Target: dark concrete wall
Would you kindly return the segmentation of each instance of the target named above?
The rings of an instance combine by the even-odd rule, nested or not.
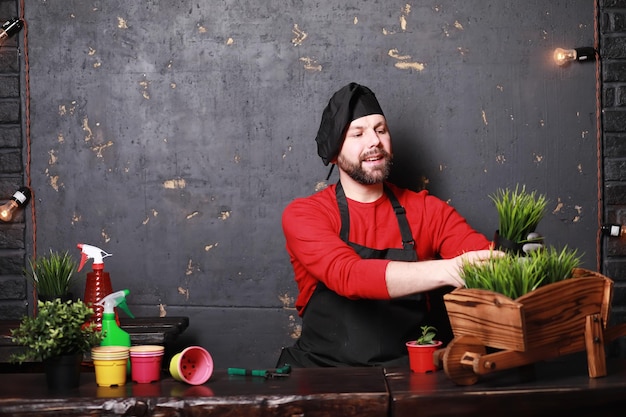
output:
[[[415,189],[424,186],[459,209],[477,229],[491,237],[498,224],[495,209],[487,196],[500,188],[523,184],[548,196],[551,205],[539,229],[552,245],[577,247],[584,255],[584,267],[597,269],[598,193],[595,66],[591,63],[558,67],[551,61],[554,47],[594,46],[594,4],[592,0],[526,1],[289,1],[176,0],[124,1],[51,0],[28,2],[24,12],[28,27],[32,164],[30,176],[35,194],[36,221],[26,217],[27,229],[36,228],[36,249],[74,250],[78,241],[95,245],[114,254],[105,261],[115,289],[130,288],[130,306],[137,315],[188,315],[192,323],[179,345],[202,344],[215,356],[217,366],[273,366],[281,345],[290,344],[299,332],[299,321],[292,307],[296,292],[280,226],[281,211],[292,198],[307,195],[324,185],[327,170],[316,155],[314,139],[322,110],[332,91],[353,80],[373,88],[388,116],[396,152],[395,181]],[[27,251],[33,242],[26,231]],[[83,274],[76,291],[85,287]]]

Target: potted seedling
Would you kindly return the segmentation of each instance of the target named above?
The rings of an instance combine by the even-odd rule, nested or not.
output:
[[[536,193],[537,191],[527,192],[525,185],[520,188],[518,184],[514,190],[507,188],[498,190],[488,197],[494,202],[499,218],[499,226],[495,233],[494,240],[497,249],[518,254],[524,254],[524,245],[541,243],[542,239],[536,232],[536,227],[542,219],[547,205],[546,195]]]
[[[26,276],[32,283],[37,293],[38,299],[44,301],[59,298],[65,301],[72,298],[70,291],[77,265],[76,261],[71,257],[67,251],[62,253],[53,251],[50,248],[50,253],[33,259],[29,259],[29,263],[30,269],[25,269]]]
[[[33,317],[25,316],[20,323],[19,327],[11,330],[11,338],[14,343],[23,347],[22,350],[9,356],[12,363],[37,362],[43,362],[49,388],[55,390],[78,387],[80,375],[80,367],[84,352],[89,352],[92,347],[101,343],[102,335],[93,323],[85,324],[93,314],[93,309],[80,300],[74,301],[70,300],[66,301],[57,298],[50,301],[39,301],[37,315]]]
[[[410,367],[411,371],[418,373],[423,373],[432,372],[436,370],[434,355],[437,350],[442,345],[441,341],[435,340],[437,330],[435,327],[428,325],[420,326],[421,334],[416,340],[405,342],[408,350]]]

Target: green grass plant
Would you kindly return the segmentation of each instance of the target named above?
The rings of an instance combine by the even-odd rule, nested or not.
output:
[[[501,236],[513,242],[525,244],[528,234],[534,232],[537,226],[543,217],[547,203],[545,195],[537,193],[537,191],[527,192],[524,184],[521,188],[517,185],[514,190],[507,188],[498,190],[493,194],[489,196],[495,204],[499,217],[499,226],[498,231]]]
[[[39,297],[48,299],[65,296],[69,293],[71,284],[77,267],[76,261],[71,257],[67,251],[62,253],[54,252],[50,249],[49,255],[39,257],[33,260],[29,260],[30,269],[25,270],[26,275],[31,281],[35,287]]]
[[[473,264],[467,263],[463,265],[461,275],[465,281],[466,288],[484,289],[502,294],[512,299],[516,299],[542,286],[563,280],[572,276],[573,269],[579,266],[581,259],[577,251],[566,247],[560,250],[553,247],[548,247],[530,252],[527,256],[521,257],[509,253],[500,258],[492,258],[482,263]]]

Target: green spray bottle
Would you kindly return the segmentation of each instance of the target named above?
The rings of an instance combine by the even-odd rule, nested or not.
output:
[[[120,307],[129,317],[134,318],[126,303],[126,297],[130,292],[127,288],[110,294],[104,297],[94,305],[99,305],[103,307],[102,330],[104,336],[100,346],[124,346],[131,347],[130,335],[119,327],[116,320],[114,307]]]
[[[103,338],[101,342],[101,346],[122,346],[131,347],[131,342],[130,335],[118,326],[115,313],[115,307],[120,307],[129,317],[134,318],[126,303],[126,297],[130,292],[127,288],[107,295],[95,304],[103,307],[102,326]],[[130,372],[130,360],[129,358],[127,370]]]

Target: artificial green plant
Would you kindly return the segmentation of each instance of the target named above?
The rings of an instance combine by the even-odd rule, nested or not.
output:
[[[25,273],[28,279],[33,283],[38,295],[42,299],[53,299],[59,297],[64,297],[68,295],[77,267],[76,261],[71,257],[67,251],[61,253],[55,252],[50,249],[50,253],[33,259],[29,259],[30,269],[25,269]]]
[[[581,259],[577,251],[566,247],[560,250],[553,247],[546,247],[529,253],[524,258],[508,253],[501,257],[493,257],[483,262],[474,264],[467,262],[462,266],[461,275],[465,282],[466,288],[484,289],[503,294],[513,300],[542,286],[570,278],[574,268],[579,266]]]
[[[11,330],[11,338],[13,342],[24,347],[22,351],[12,354],[10,358],[11,362],[23,363],[29,361],[41,361],[62,355],[88,352],[92,347],[100,344],[102,337],[101,331],[97,330],[95,323],[87,322],[94,313],[93,309],[80,300],[74,301],[64,301],[58,298],[50,301],[39,301],[37,314],[33,317],[25,316],[22,320],[18,328]]]
[[[499,226],[498,231],[499,235],[508,240],[519,244],[527,242],[528,235],[534,231],[543,217],[547,204],[547,200],[545,195],[537,193],[537,191],[527,192],[525,185],[520,188],[518,184],[513,191],[509,188],[503,189],[499,189],[493,194],[489,196],[495,204],[499,217]]]

